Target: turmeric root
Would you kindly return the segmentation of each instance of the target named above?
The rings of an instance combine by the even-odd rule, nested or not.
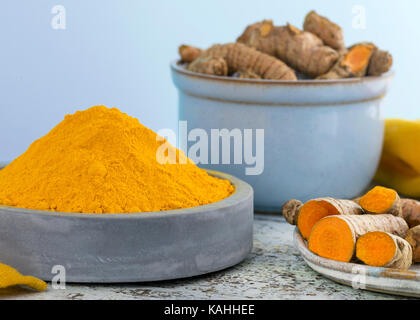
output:
[[[311,77],[316,77],[325,73],[335,64],[340,55],[332,48],[324,45],[322,40],[315,35],[309,32],[303,31],[291,25],[274,27],[271,21],[265,21],[256,23],[247,27],[241,36],[238,37],[237,42],[245,44],[267,54],[275,56],[286,63],[290,66],[298,71]]]
[[[283,204],[282,209],[282,214],[285,218],[288,223],[292,225],[296,225],[297,223],[298,215],[300,210],[303,205],[304,204],[300,201],[295,199],[291,199]]]
[[[391,69],[393,63],[393,59],[392,55],[388,52],[383,50],[375,50],[371,57],[370,62],[368,68],[367,74],[373,76],[377,76],[387,72]]]
[[[247,26],[243,34],[239,38],[238,36],[237,42],[245,44],[260,51],[264,52],[270,55],[275,56],[276,48],[272,46],[271,51],[268,47],[264,51],[259,49],[262,44],[263,46],[264,40],[260,45],[261,39],[266,38],[270,34],[274,27],[272,20],[264,20]]]
[[[420,225],[420,201],[415,200],[411,199],[401,199],[401,217],[406,221],[410,228],[413,228]]]
[[[374,44],[370,43],[359,43],[349,48],[348,52],[341,57],[333,67],[327,73],[322,75],[317,78],[320,79],[337,79],[355,77],[362,77],[366,75],[369,64],[371,57],[377,48]]]
[[[359,205],[354,202],[350,200],[346,200],[330,198],[321,198],[307,201],[300,209],[298,213],[297,222],[297,226],[301,234],[304,239],[308,239],[313,227],[318,221],[327,216],[336,215],[358,215],[363,213],[362,209]]]
[[[359,204],[366,213],[375,214],[390,214],[404,218],[410,229],[420,224],[420,201],[412,199],[400,198],[395,190],[379,186],[376,186],[362,197],[352,200]]]
[[[347,50],[345,46],[344,41],[343,33],[341,27],[329,20],[328,18],[321,16],[314,11],[310,11],[305,18],[303,27],[304,31],[310,32],[314,34],[320,38],[327,45],[334,49],[340,53],[343,53]]]
[[[405,239],[406,239],[411,246],[412,248],[413,255],[412,257],[414,262],[420,262],[420,225],[409,230]]]
[[[189,65],[187,69],[191,71],[206,74],[220,76],[228,76],[228,67],[227,63],[224,59],[220,57],[216,58],[216,57],[209,56],[207,57],[200,57],[196,59],[191,63]]]
[[[187,45],[181,45],[179,48],[179,53],[182,62],[186,62],[189,63],[193,61],[199,56],[202,51],[200,48],[195,47]]]
[[[232,77],[242,79],[261,79],[261,77],[253,72],[249,70],[245,70],[247,71],[238,71],[233,74]]]
[[[228,69],[228,74],[230,75],[238,71],[245,71],[254,73],[264,79],[292,80],[296,80],[296,76],[293,70],[281,61],[273,57],[258,51],[243,44],[239,43],[230,43],[222,45],[218,44],[211,47],[201,53],[199,57],[188,66],[188,70],[198,72],[210,74],[213,69],[215,69],[214,64],[222,64],[221,59],[222,59],[226,62]],[[213,65],[212,67],[208,67],[209,63]],[[217,61],[213,59],[219,59]]]
[[[358,203],[367,213],[374,214],[391,214],[397,216],[402,216],[401,209],[401,203],[400,198],[398,194],[395,190],[379,186],[376,186],[371,190],[359,199]]]
[[[408,226],[402,218],[387,214],[383,215],[339,215],[326,217],[318,221],[313,228],[309,238],[308,245],[309,249],[314,253],[322,257],[338,261],[348,262],[354,257],[356,240],[362,235],[374,231],[381,231],[391,233],[401,237],[405,239],[408,230]]]
[[[364,263],[370,266],[383,267],[407,270],[412,264],[412,248],[410,244],[402,238],[386,232],[374,231],[365,234],[359,237],[356,243],[356,257]]]

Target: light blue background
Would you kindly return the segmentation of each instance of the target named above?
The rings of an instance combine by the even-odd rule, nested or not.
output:
[[[297,0],[293,1],[252,1],[248,0],[234,1],[219,0],[205,1],[179,0],[175,1],[83,0],[2,0],[0,6],[0,36],[1,41],[0,58],[0,161],[9,161],[26,150],[31,142],[45,134],[67,114],[98,104],[117,107],[133,116],[138,117],[143,124],[155,130],[162,128],[177,128],[177,94],[170,77],[169,62],[177,57],[177,46],[183,42],[205,47],[217,42],[223,43],[235,40],[247,24],[269,17],[278,25],[288,22],[301,27],[305,13],[313,9],[339,23],[345,31],[346,45],[365,40],[372,40],[379,46],[393,52],[396,77],[385,103],[384,117],[420,118],[419,56],[420,23],[418,23],[419,1],[406,0],[310,1]],[[52,10],[53,5],[63,5],[66,9],[67,30],[55,30],[51,28]],[[365,6],[367,15],[366,29],[352,29],[353,16],[352,9],[356,4]]]

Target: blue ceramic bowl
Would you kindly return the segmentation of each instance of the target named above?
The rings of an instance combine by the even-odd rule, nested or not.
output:
[[[179,91],[179,120],[187,120],[188,130],[199,128],[205,129],[210,135],[210,129],[264,129],[264,172],[259,175],[247,175],[245,169],[250,166],[246,164],[209,164],[201,166],[209,169],[226,172],[247,181],[254,188],[255,196],[254,201],[256,211],[279,212],[283,203],[289,199],[294,198],[303,201],[318,197],[329,196],[340,198],[351,198],[359,195],[369,184],[375,173],[381,153],[384,131],[384,124],[381,114],[381,103],[393,77],[392,72],[381,76],[338,80],[304,80],[300,81],[252,80],[212,76],[190,72],[174,62],[171,66],[173,80]]]

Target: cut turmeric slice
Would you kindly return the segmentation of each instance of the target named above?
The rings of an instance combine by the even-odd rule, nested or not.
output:
[[[341,56],[337,63],[325,74],[318,77],[318,79],[337,79],[353,77],[362,77],[366,75],[370,60],[374,52],[377,48],[374,44],[370,43],[359,43],[349,48],[348,52]]]
[[[353,215],[362,214],[363,212],[362,208],[356,203],[350,200],[346,200],[330,198],[319,198],[306,202],[300,209],[297,220],[297,225],[299,230],[301,234],[304,239],[308,239],[314,225],[321,219],[327,216],[336,215]]]
[[[351,48],[348,53],[344,55],[344,59],[342,60],[341,64],[351,69],[353,73],[357,74],[366,70],[368,66],[370,58],[373,52],[374,48],[371,44],[358,44]]]
[[[397,216],[401,216],[401,203],[400,198],[398,194],[395,190],[379,186],[376,186],[371,190],[361,197],[359,201],[359,205],[368,213],[377,214],[391,214]]]
[[[410,244],[402,238],[386,232],[374,231],[375,232],[370,232],[360,236],[356,243],[356,257],[364,263],[371,266],[401,269],[408,269],[412,263],[412,249]]]
[[[22,285],[27,286],[35,290],[42,291],[46,290],[47,284],[43,281],[37,278],[30,276],[25,276],[23,275],[13,268],[7,265],[0,263],[0,288],[6,288],[11,286]]]
[[[329,216],[324,218],[317,222],[313,228],[309,238],[308,245],[309,249],[314,253],[322,257],[338,261],[349,262],[354,255],[356,240],[363,234],[373,231],[382,231],[391,233],[401,237],[405,237],[408,230],[408,226],[402,218],[387,214],[381,215],[345,215]]]

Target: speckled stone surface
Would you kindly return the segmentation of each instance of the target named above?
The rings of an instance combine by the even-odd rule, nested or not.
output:
[[[66,289],[53,289],[50,285],[47,291],[39,293],[18,288],[0,289],[0,299],[358,299],[404,299],[404,297],[376,293],[353,289],[324,278],[309,268],[293,246],[293,227],[287,224],[283,218],[269,215],[256,215],[254,227],[254,248],[252,254],[242,263],[224,271],[189,279],[161,282],[134,284],[88,285],[67,284]]]

